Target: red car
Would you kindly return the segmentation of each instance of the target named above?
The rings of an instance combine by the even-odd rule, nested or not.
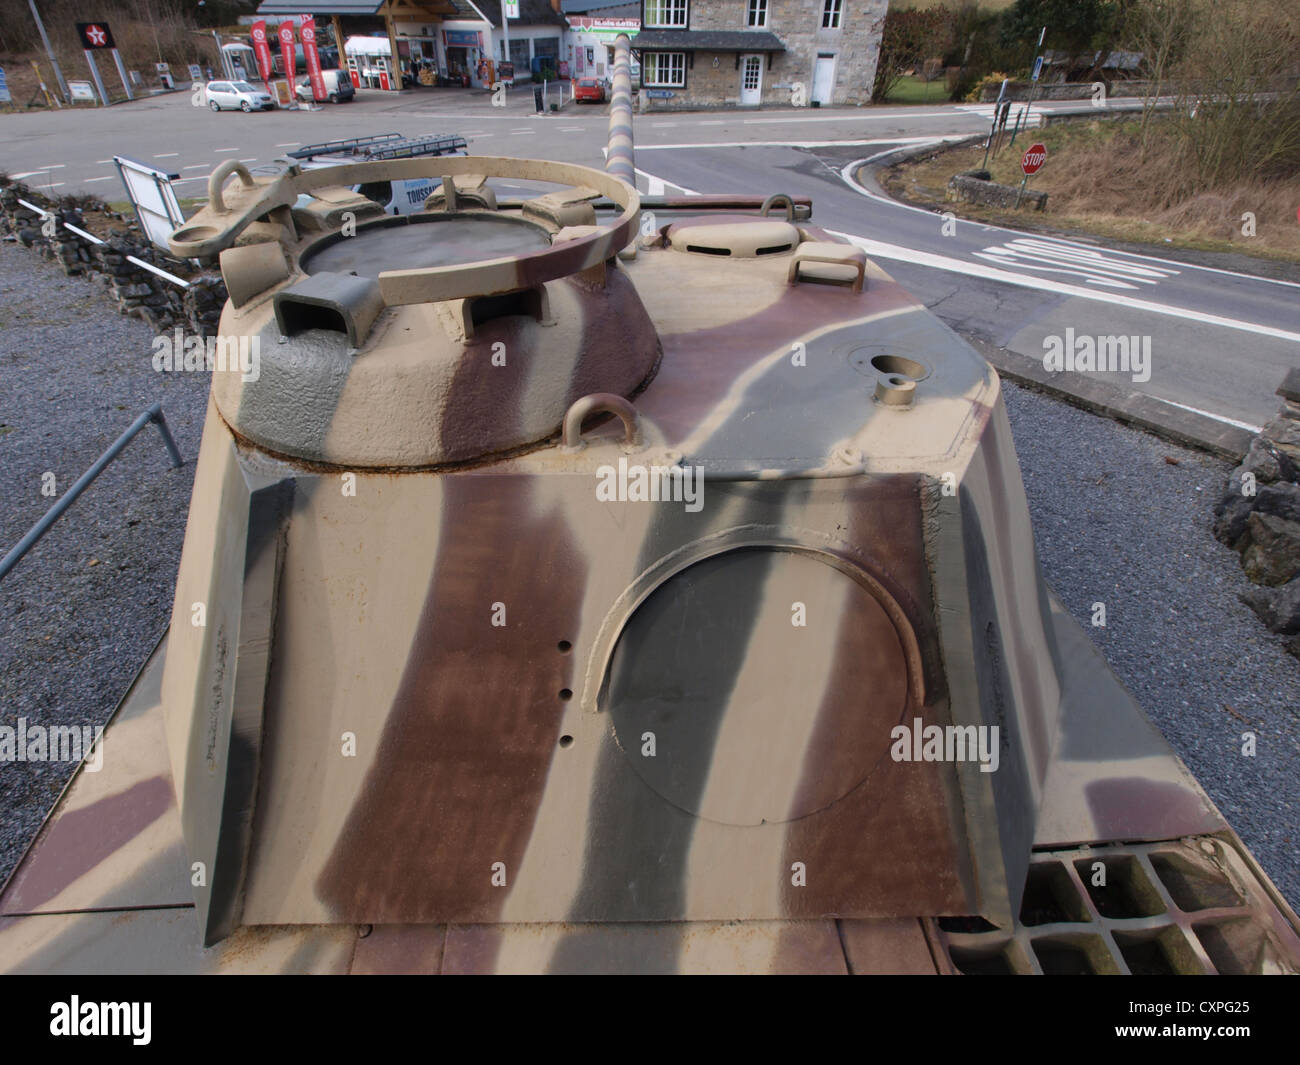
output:
[[[586,100],[602,104],[606,99],[605,89],[602,83],[595,79],[578,79],[574,87],[574,101],[578,102]]]

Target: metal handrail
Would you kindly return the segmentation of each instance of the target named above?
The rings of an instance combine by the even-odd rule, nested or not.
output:
[[[155,403],[138,417],[99,458],[0,561],[0,579],[4,578],[23,556],[49,529],[103,470],[150,421],[157,425],[169,453],[174,469],[183,465],[183,460],[165,420],[161,403]]]

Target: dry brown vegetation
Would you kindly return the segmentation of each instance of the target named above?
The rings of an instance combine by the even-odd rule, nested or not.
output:
[[[983,219],[1083,229],[1113,237],[1240,252],[1300,262],[1300,5],[1294,0],[1133,0],[1126,10],[1127,32],[1141,53],[1153,88],[1142,113],[1130,119],[1068,123],[1031,131],[990,163],[995,181],[1018,184],[1020,149],[1039,139],[1049,148],[1048,163],[1032,183],[1050,194],[1046,211],[1032,216],[962,205],[960,212]],[[885,183],[909,199],[942,203],[950,176],[980,166],[983,149],[958,150],[899,168]],[[1173,100],[1173,106],[1156,107],[1159,97]]]
[[[1212,250],[1225,250],[1300,262],[1300,225],[1295,214],[1300,203],[1300,174],[1245,177],[1183,195],[1170,194],[1180,183],[1185,165],[1178,154],[1178,123],[1158,114],[1143,132],[1140,119],[1061,123],[1020,135],[1014,148],[1006,147],[989,162],[994,181],[1018,185],[1021,150],[1040,140],[1049,149],[1047,162],[1030,186],[1050,193],[1046,211],[999,211],[967,204],[944,205],[947,183],[953,174],[980,166],[983,146],[955,149],[893,168],[884,181],[892,192],[914,202],[950,207],[961,215],[1000,223],[1082,230],[1116,238]],[[1246,212],[1254,215],[1255,236],[1244,234]],[[1143,133],[1149,150],[1143,159]]]
[[[89,74],[75,26],[78,21],[107,20],[126,67],[140,72],[148,84],[154,84],[154,63],[170,62],[173,73],[183,76],[186,63],[213,64],[217,53],[210,31],[200,31],[188,14],[194,7],[174,0],[100,0],[89,13],[83,0],[37,0],[37,5],[66,80],[88,80]],[[0,66],[4,66],[15,105],[22,108],[38,86],[29,61],[38,61],[44,81],[52,91],[58,88],[26,0],[0,0]],[[100,74],[110,95],[122,96],[122,88],[110,55],[98,57]]]

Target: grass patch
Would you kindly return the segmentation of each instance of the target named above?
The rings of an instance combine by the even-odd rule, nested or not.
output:
[[[947,150],[890,168],[882,174],[882,182],[893,195],[908,202],[950,210],[965,218],[1031,228],[1037,225],[1085,232],[1109,238],[1208,251],[1222,251],[1300,263],[1300,226],[1295,215],[1300,199],[1300,174],[1271,180],[1244,180],[1230,187],[1207,189],[1179,199],[1172,194],[1171,152],[1152,151],[1144,161],[1136,137],[1137,121],[1069,121],[1022,133],[1011,148],[1008,135],[998,156],[990,156],[988,167],[995,182],[1016,186],[1022,177],[1018,164],[1024,149],[1038,140],[1048,148],[1048,160],[1028,186],[1049,193],[1045,211],[999,209],[946,201],[947,182],[954,174],[979,167],[984,156],[983,146]],[[1254,214],[1255,236],[1243,234],[1245,213]]]
[[[942,76],[928,83],[913,74],[900,79],[888,95],[886,102],[890,104],[939,104],[948,102],[948,95],[945,80]]]

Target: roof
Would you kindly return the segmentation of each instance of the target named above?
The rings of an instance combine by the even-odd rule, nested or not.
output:
[[[374,15],[381,8],[383,0],[309,0],[305,3],[299,0],[263,0],[256,12],[260,15],[289,15],[302,14],[308,7],[312,15]]]
[[[513,25],[554,25],[558,27],[567,27],[567,23],[563,16],[552,9],[549,0],[519,0],[520,18],[508,20]],[[484,16],[493,27],[499,27],[501,5],[493,0],[488,0],[485,4],[479,5]]]
[[[298,15],[306,11],[312,14],[325,16],[344,15],[375,15],[383,5],[383,0],[305,0],[263,0],[256,12],[260,15]],[[454,13],[443,14],[443,19],[462,19],[479,21],[479,13],[472,3],[465,0],[431,0],[430,6],[454,8]]]
[[[644,30],[631,40],[631,48],[638,50],[652,50],[701,52],[783,52],[787,50],[783,42],[770,31],[656,30]]]
[[[614,7],[631,7],[637,9],[636,16],[639,20],[640,14],[640,3],[635,0],[562,0],[561,7],[565,14],[583,15],[588,12],[596,11]]]

